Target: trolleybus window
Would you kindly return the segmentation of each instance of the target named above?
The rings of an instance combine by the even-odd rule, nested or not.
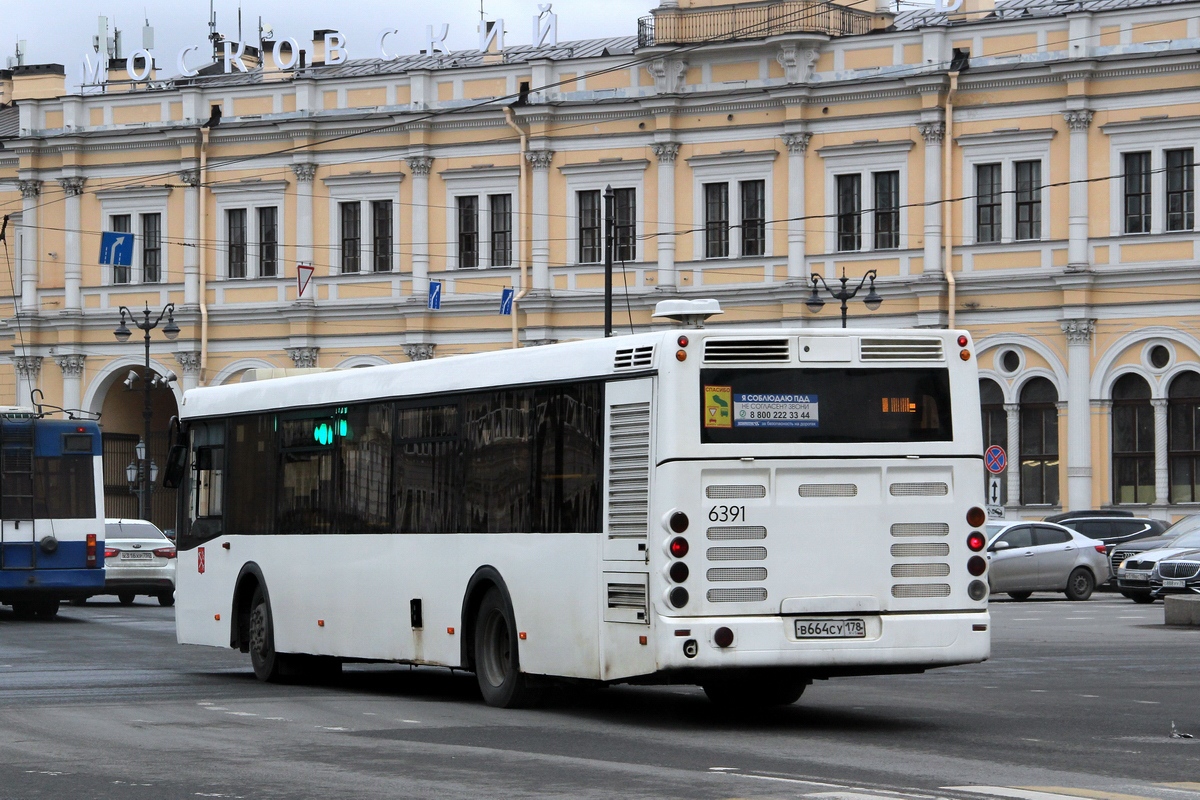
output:
[[[824,369],[706,369],[701,371],[702,412],[701,441],[705,443],[788,443],[792,442],[863,443],[921,441],[948,441],[952,439],[949,375],[945,368],[907,368],[873,369],[828,368]]]

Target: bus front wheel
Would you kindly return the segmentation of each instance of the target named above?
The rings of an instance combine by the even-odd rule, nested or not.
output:
[[[261,681],[270,682],[277,682],[281,676],[282,660],[274,649],[272,618],[269,604],[261,588],[256,588],[251,601],[248,628],[249,651],[255,676]]]
[[[475,621],[474,636],[474,654],[476,677],[484,700],[489,706],[511,708],[529,705],[536,699],[524,675],[520,671],[516,627],[502,593],[494,587],[487,591],[480,604]]]

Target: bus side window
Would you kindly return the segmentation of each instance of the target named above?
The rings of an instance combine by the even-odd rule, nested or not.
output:
[[[224,446],[204,446],[197,449],[195,455],[195,470],[196,474],[195,493],[196,502],[193,511],[193,519],[202,519],[222,516]]]

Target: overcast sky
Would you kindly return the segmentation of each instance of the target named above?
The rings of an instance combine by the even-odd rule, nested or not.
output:
[[[210,0],[0,0],[0,68],[14,52],[17,39],[27,40],[25,64],[58,63],[66,66],[69,85],[80,81],[82,56],[91,51],[92,38],[97,32],[97,16],[107,16],[122,32],[123,54],[127,56],[142,45],[142,29],[147,15],[154,30],[154,55],[162,76],[174,75],[177,54],[186,46],[205,45]],[[422,49],[426,26],[449,24],[448,49],[465,49],[478,46],[479,0],[454,0],[438,3],[419,0],[361,0],[339,3],[286,0],[242,0],[242,38],[249,43],[257,42],[259,16],[278,38],[294,37],[305,49],[314,29],[333,29],[345,34],[351,58],[378,57],[378,37],[383,30],[399,29],[401,34],[387,39],[390,54],[415,53]],[[558,16],[559,41],[637,34],[637,18],[659,4],[657,0],[555,0],[553,10]],[[533,34],[533,18],[538,12],[538,0],[483,0],[487,19],[504,19],[506,44],[530,44]],[[214,0],[218,31],[236,40],[239,8],[237,0]]]

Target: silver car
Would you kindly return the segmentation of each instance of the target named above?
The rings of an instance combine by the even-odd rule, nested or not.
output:
[[[1200,548],[1200,529],[1192,529],[1155,548],[1138,553],[1130,553],[1118,566],[1117,573],[1118,587],[1122,592],[1133,593],[1140,602],[1152,602],[1155,598],[1154,590],[1160,588],[1152,584],[1153,573],[1159,562],[1189,553]]]
[[[155,596],[162,606],[174,605],[176,547],[152,522],[141,520],[107,519],[105,527],[105,594],[115,594],[123,605],[132,604],[137,594]]]
[[[1026,600],[1035,591],[1064,592],[1070,600],[1087,600],[1097,585],[1108,580],[1110,569],[1104,544],[1058,524],[1042,522],[1012,522],[988,525],[989,543],[987,549],[991,592],[1006,592],[1015,600]]]

